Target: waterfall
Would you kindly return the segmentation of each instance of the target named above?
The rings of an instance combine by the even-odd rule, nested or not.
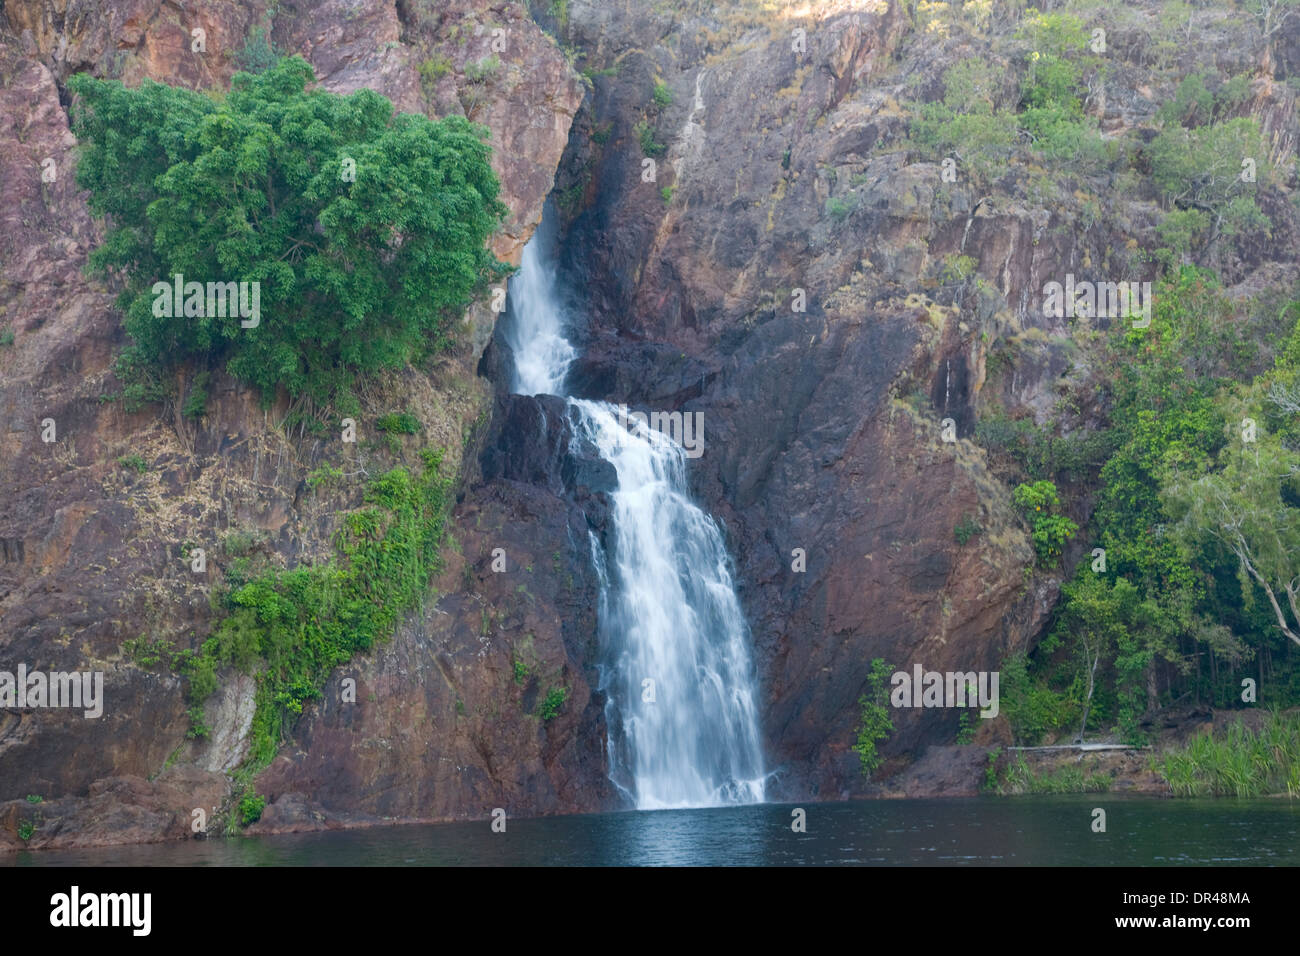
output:
[[[700,807],[763,801],[765,783],[748,628],[735,591],[731,562],[717,524],[691,501],[687,488],[685,449],[633,417],[622,423],[614,405],[568,398],[575,434],[589,441],[615,469],[618,489],[611,495],[613,529],[607,549],[593,538],[593,557],[601,583],[599,615],[602,638],[601,689],[605,694],[610,779],[641,809]],[[565,395],[564,380],[577,352],[570,343],[549,251],[550,231],[541,226],[524,249],[520,272],[510,279],[510,313],[502,331],[515,356],[515,393]]]

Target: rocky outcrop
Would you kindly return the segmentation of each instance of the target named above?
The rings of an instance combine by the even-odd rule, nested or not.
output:
[[[378,823],[606,809],[619,805],[606,779],[592,541],[608,534],[610,468],[575,440],[561,401],[502,396],[509,360],[488,302],[469,308],[457,351],[375,383],[365,400],[362,433],[383,413],[407,408],[422,422],[419,436],[353,447],[284,427],[287,403],[264,409],[231,379],[214,375],[205,416],[193,423],[171,404],[129,413],[116,401],[112,358],[123,342],[111,292],[81,271],[100,234],[76,188],[65,79],[75,72],[220,89],[248,55],[246,38],[263,26],[279,50],[304,55],[326,90],[377,89],[405,110],[462,115],[488,129],[508,215],[492,249],[515,265],[551,194],[566,236],[565,279],[582,292],[589,321],[569,386],[583,396],[704,414],[705,455],[690,466],[696,493],[725,528],[755,643],[774,798],[968,793],[985,765],[983,748],[947,747],[958,727],[952,709],[897,710],[881,786],[864,782],[851,746],[870,661],[942,671],[995,671],[1007,651],[1032,646],[1050,616],[1064,570],[1036,572],[1028,538],[973,431],[990,404],[1044,422],[1062,397],[1078,410],[1071,426],[1087,428],[1103,399],[1077,328],[1041,314],[1041,287],[1067,273],[1146,279],[1159,211],[1155,197],[1111,182],[1100,197],[1080,188],[1047,193],[1041,171],[1017,163],[988,187],[955,181],[907,144],[908,101],[936,99],[949,66],[989,52],[961,32],[921,31],[906,3],[817,0],[784,19],[747,0],[725,5],[484,0],[200,0],[180,6],[155,0],[9,0],[0,23],[0,328],[14,337],[0,352],[0,666],[103,671],[108,701],[100,719],[51,710],[0,711],[0,848],[74,846],[188,837],[194,808],[227,809],[226,775],[246,753],[252,681],[229,673],[208,707],[209,741],[190,742],[180,679],[122,651],[132,639],[196,648],[213,625],[212,592],[236,557],[287,567],[328,556],[340,514],[360,504],[362,477],[440,446],[459,484],[450,545],[435,589],[386,644],[338,671],[255,786],[270,801],[254,833]],[[1199,8],[1187,61],[1253,77],[1242,110],[1258,118],[1279,164],[1294,154],[1297,17],[1268,44],[1240,43],[1235,22]],[[1136,164],[1164,89],[1151,88],[1152,16],[1107,10],[1112,64],[1086,108],[1108,137],[1138,130]],[[1280,190],[1260,190],[1274,232],[1224,243],[1215,264],[1240,296],[1294,280],[1296,215]],[[348,479],[331,489],[304,480],[322,462],[343,466]],[[205,546],[211,570],[196,578],[184,556]],[[997,744],[1000,724],[977,721],[977,744]],[[957,525],[980,529],[959,543]]]
[[[456,546],[423,612],[401,627],[394,642],[338,671],[319,704],[299,722],[293,745],[259,779],[257,787],[277,804],[307,795],[324,820],[375,819],[487,819],[498,806],[511,816],[614,808],[616,799],[604,771],[603,698],[596,689],[598,580],[591,559],[591,534],[606,534],[611,467],[574,439],[563,400],[552,397],[500,397],[483,454],[483,481],[457,509]],[[296,828],[312,819],[271,817],[263,829]],[[547,696],[564,699],[555,717],[543,713]],[[353,680],[356,694],[346,701],[342,682]]]
[[[550,24],[581,51],[595,86],[558,177],[572,283],[589,291],[590,330],[572,382],[585,396],[704,413],[706,450],[691,472],[705,507],[725,521],[753,631],[765,703],[763,723],[780,796],[833,798],[870,791],[852,751],[860,695],[875,657],[903,670],[994,671],[1008,652],[1033,646],[1052,612],[1063,571],[1037,572],[1024,527],[1008,508],[1009,493],[972,440],[980,409],[992,404],[1044,422],[1064,396],[1078,411],[1075,427],[1087,427],[1101,394],[1075,328],[1042,314],[1042,287],[1067,273],[1152,278],[1140,251],[1154,245],[1159,212],[1151,196],[1112,190],[1104,216],[1084,208],[1097,199],[1082,190],[1035,196],[1027,169],[1011,168],[991,187],[944,179],[940,165],[917,156],[905,140],[908,100],[937,98],[948,67],[977,54],[957,28],[919,36],[901,5],[816,3],[779,25],[744,4],[680,13],[572,0],[566,22]],[[1170,89],[1150,90],[1151,69],[1134,37],[1147,21],[1141,11],[1108,21],[1114,47],[1106,86],[1087,105],[1109,136],[1149,122]],[[1285,164],[1297,120],[1261,46],[1252,46],[1227,20],[1208,18],[1199,26],[1202,61],[1256,76],[1249,105]],[[894,710],[885,773],[900,772],[929,746],[950,742],[958,728],[954,709]],[[1293,254],[1246,237],[1221,249],[1218,266],[1242,295],[1297,272]],[[1263,190],[1261,200],[1282,232],[1296,228],[1280,192]],[[899,786],[913,795],[950,789],[934,768]],[[1003,731],[976,719],[978,740],[992,743]],[[954,528],[969,522],[983,530],[959,545]],[[943,442],[940,423],[949,418],[957,441]],[[1016,358],[993,369],[992,351]]]
[[[267,24],[278,50],[306,56],[327,90],[375,89],[407,110],[466,112],[487,130],[509,215],[494,248],[512,262],[537,223],[584,87],[557,47],[515,3],[420,3],[420,17],[391,3],[279,4],[273,15],[259,2],[52,4],[6,3],[0,45],[0,159],[5,173],[0,251],[0,325],[14,336],[0,351],[0,410],[5,446],[0,467],[0,669],[95,670],[105,673],[105,714],[94,720],[57,710],[6,710],[0,717],[0,801],[42,796],[46,819],[29,845],[54,846],[170,838],[187,833],[191,806],[221,805],[223,799],[178,796],[190,783],[144,784],[167,763],[222,781],[245,748],[251,685],[231,673],[209,706],[212,743],[190,742],[181,681],[167,670],[137,665],[121,646],[132,639],[196,648],[213,624],[210,596],[237,553],[287,567],[328,556],[339,514],[359,504],[363,478],[429,446],[447,449],[443,467],[459,474],[467,435],[490,414],[490,392],[474,373],[496,313],[478,307],[459,351],[425,369],[388,377],[367,396],[361,436],[379,414],[408,408],[423,428],[394,452],[380,445],[347,446],[283,428],[286,402],[263,411],[255,397],[220,373],[213,374],[205,416],[195,423],[179,415],[179,401],[129,414],[116,402],[112,360],[123,340],[111,290],[83,276],[87,255],[101,237],[74,182],[75,161],[62,84],[72,72],[220,89],[240,64],[251,28]],[[557,615],[532,644],[540,675],[566,681],[571,696],[563,713],[529,736],[503,723],[488,746],[486,706],[514,683],[510,666],[466,675],[482,649],[481,602],[455,601],[433,612],[428,623],[413,620],[384,655],[367,663],[357,710],[378,721],[357,737],[333,743],[308,720],[304,731],[328,758],[353,765],[329,770],[341,789],[310,794],[328,806],[343,806],[349,793],[370,792],[390,769],[379,753],[410,754],[385,741],[396,715],[424,693],[435,648],[452,679],[472,686],[459,694],[477,728],[444,753],[423,724],[398,737],[430,757],[405,764],[421,780],[401,807],[378,797],[349,805],[353,814],[447,816],[486,793],[521,813],[559,807],[572,799],[582,759],[566,759],[589,703],[579,666],[565,654],[556,605],[539,605],[532,615]],[[470,85],[464,70],[487,55],[498,28],[505,32],[496,75],[475,81],[473,110],[430,94],[419,67],[429,59],[446,64],[439,91]],[[334,490],[308,488],[305,475],[323,462],[343,465],[350,479]],[[95,810],[115,795],[140,812],[117,822]],[[504,767],[523,767],[519,790],[490,790]],[[458,521],[503,520],[504,514],[470,504]],[[186,556],[197,545],[210,555],[207,573],[195,575]],[[457,700],[440,697],[427,710],[446,721]],[[4,826],[12,838],[21,820],[7,812]],[[552,545],[534,563],[551,569]],[[182,374],[174,386],[183,398],[190,384]],[[377,686],[392,699],[372,707]]]

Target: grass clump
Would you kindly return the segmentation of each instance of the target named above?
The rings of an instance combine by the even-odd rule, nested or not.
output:
[[[1300,797],[1300,712],[1284,714],[1273,710],[1258,731],[1249,730],[1239,721],[1234,722],[1220,738],[1208,733],[1195,736],[1182,747],[1168,752],[1157,763],[1157,770],[1168,783],[1175,795],[1252,797],[1285,792],[1293,798]]]
[[[1029,767],[1022,756],[1018,755],[1015,763],[1008,767],[999,790],[1002,795],[1029,794],[1100,793],[1110,791],[1111,779],[1107,774],[1086,772],[1080,766],[1063,766],[1051,771],[1036,773]]]

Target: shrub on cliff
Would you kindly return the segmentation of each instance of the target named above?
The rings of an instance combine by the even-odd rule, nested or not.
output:
[[[1022,483],[1013,491],[1012,500],[1025,516],[1031,527],[1031,534],[1040,563],[1045,566],[1053,565],[1060,559],[1066,542],[1078,529],[1077,525],[1067,517],[1056,513],[1060,503],[1055,486],[1052,482],[1039,480],[1031,484]]]
[[[83,146],[76,180],[90,192],[90,209],[110,221],[104,243],[91,257],[92,266],[125,280],[119,302],[132,343],[119,366],[146,399],[160,394],[142,386],[178,361],[223,362],[233,375],[261,389],[268,401],[279,386],[322,405],[348,397],[358,376],[415,359],[445,343],[446,331],[480,282],[502,268],[484,246],[504,212],[481,129],[456,116],[437,121],[393,111],[392,103],[368,89],[342,96],[311,88],[312,70],[303,59],[293,56],[256,75],[236,73],[229,94],[212,96],[146,81],[136,89],[78,74],[68,85],[77,98],[73,128]],[[162,291],[176,281],[175,295]]]
[[[887,688],[892,668],[881,658],[876,658],[872,662],[866,683],[866,691],[860,698],[861,717],[857,733],[857,739],[852,749],[859,757],[863,774],[869,776],[880,766],[882,759],[877,750],[877,742],[886,738],[893,729],[888,707],[889,693]]]

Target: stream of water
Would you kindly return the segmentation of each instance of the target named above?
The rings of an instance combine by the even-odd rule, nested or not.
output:
[[[600,619],[603,653],[600,688],[605,694],[610,778],[638,809],[694,808],[762,802],[765,786],[748,627],[736,594],[730,559],[717,523],[692,502],[687,485],[685,448],[610,404],[567,398],[575,433],[589,441],[614,468],[619,482],[613,496],[613,535],[604,549],[593,538],[593,559],[602,576]],[[570,331],[551,253],[552,234],[545,220],[524,250],[520,272],[510,279],[510,314],[503,332],[515,356],[514,393],[564,395],[567,372],[578,353],[569,340]]]

